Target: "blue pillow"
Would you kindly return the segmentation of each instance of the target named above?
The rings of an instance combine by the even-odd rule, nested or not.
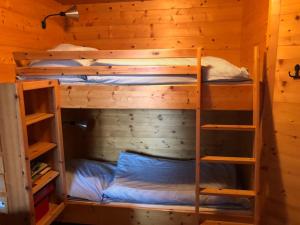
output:
[[[119,158],[114,180],[112,185],[104,191],[104,196],[115,201],[152,204],[192,204],[194,200],[194,195],[195,165],[193,160],[182,161],[157,158],[126,152],[121,152]]]
[[[105,197],[113,201],[150,204],[188,205],[193,205],[195,200],[195,160],[172,160],[152,157],[126,152],[121,152],[119,158],[117,167],[113,183],[103,192]],[[230,165],[214,165],[203,163],[201,166],[201,179],[203,187],[230,188],[236,188],[236,171],[234,166]],[[240,205],[241,202],[231,198],[218,196],[201,196],[201,204],[206,206],[217,205]]]

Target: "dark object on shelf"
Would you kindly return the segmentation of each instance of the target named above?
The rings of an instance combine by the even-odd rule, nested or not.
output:
[[[295,73],[293,76],[290,71],[289,73],[289,76],[295,79],[300,79],[300,66],[298,63],[295,67]]]
[[[52,182],[47,185],[41,190],[34,195],[35,216],[36,223],[37,222],[49,211],[49,200],[51,193],[53,193],[55,188],[54,185],[54,183]]]

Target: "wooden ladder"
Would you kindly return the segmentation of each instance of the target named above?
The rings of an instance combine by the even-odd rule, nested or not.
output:
[[[197,224],[201,224],[200,201],[200,196],[203,195],[224,196],[236,198],[242,197],[245,198],[254,199],[255,202],[253,212],[253,219],[251,223],[252,224],[258,225],[260,216],[259,201],[258,195],[259,193],[259,179],[260,145],[261,141],[260,126],[260,83],[259,52],[259,47],[254,47],[254,60],[253,83],[253,94],[252,125],[232,125],[210,124],[201,124],[201,104],[202,100],[201,95],[201,88],[202,84],[201,79],[201,67],[200,52],[198,52],[198,63],[197,86],[197,93],[199,101],[197,101],[196,112],[196,165],[195,192],[196,196],[195,203],[195,210],[197,217]],[[202,162],[211,163],[216,163],[239,165],[252,165],[254,177],[253,186],[252,190],[223,189],[213,188],[200,188],[201,181],[200,172],[200,166]],[[227,131],[250,132],[254,132],[253,141],[252,157],[237,157],[215,156],[201,156],[201,149],[200,140],[201,132],[205,132],[206,130],[215,131]]]

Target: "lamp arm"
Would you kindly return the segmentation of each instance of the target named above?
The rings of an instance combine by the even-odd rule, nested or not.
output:
[[[41,25],[42,23],[42,28],[45,29],[46,29],[46,21],[49,17],[58,16],[65,16],[65,12],[59,12],[61,13],[51,14],[48,15],[42,20]]]

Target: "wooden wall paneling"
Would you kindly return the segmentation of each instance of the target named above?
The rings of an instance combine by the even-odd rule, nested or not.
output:
[[[191,110],[93,110],[63,109],[64,130],[69,131],[64,133],[65,146],[67,159],[81,157],[117,161],[119,152],[123,150],[131,150],[153,155],[174,158],[195,158],[195,112]],[[228,132],[221,132],[216,135],[210,132],[206,132],[202,142],[203,153],[217,155],[222,153],[227,154],[232,156],[238,152],[234,151],[241,148],[235,144],[238,136],[232,135],[228,135]],[[203,116],[206,118],[216,118],[220,118],[217,121],[221,123],[229,120],[228,119],[232,114],[224,117],[224,112],[219,112],[214,115],[208,114]],[[90,126],[85,130],[73,125],[84,122]],[[245,116],[242,120],[236,121],[229,121],[233,123],[250,121],[249,116]],[[245,149],[240,155],[248,155],[249,151]],[[243,144],[245,141],[245,137],[240,136]],[[74,142],[74,137],[78,141]],[[73,152],[71,149],[78,150]]]
[[[59,3],[53,0],[47,1],[39,1],[27,0],[23,1],[17,0],[5,0],[0,2],[0,19],[1,17],[0,32],[0,82],[12,82],[15,80],[14,65],[12,54],[13,51],[30,50],[41,50],[53,47],[65,40],[64,24],[64,20],[58,19],[50,19],[46,30],[41,29],[41,19],[48,14],[62,10],[66,6],[63,6]]]
[[[299,82],[288,77],[288,72],[293,70],[296,63],[299,63],[300,56],[299,51],[299,35],[298,31],[299,24],[299,20],[298,16],[300,8],[299,1],[291,0],[285,0],[277,1],[273,0],[271,16],[272,35],[269,41],[269,70],[269,81],[272,86],[268,89],[269,105],[272,111],[272,115],[269,110],[265,117],[267,122],[264,153],[263,168],[263,173],[265,180],[266,198],[264,208],[263,224],[279,225],[288,224],[294,225],[299,224],[300,220],[299,213],[299,205],[300,195],[298,194],[299,184],[298,180],[299,162],[299,138],[297,134],[299,133],[299,113],[300,99],[298,96]]]
[[[253,48],[256,46],[259,46],[261,56],[264,56],[266,48],[267,28],[268,24],[269,8],[269,0],[244,0],[243,11],[242,27],[241,42],[241,65],[246,66],[250,71],[252,73],[254,62]],[[261,57],[261,63],[263,64],[264,57]]]
[[[156,0],[154,1],[141,1],[105,2],[97,4],[83,4],[78,6],[81,16],[80,21],[72,21],[68,31],[68,37],[73,43],[78,44],[87,45],[103,49],[158,48],[192,48],[203,47],[203,55],[214,55],[226,58],[231,61],[239,65],[240,63],[240,53],[242,10],[243,1],[232,0],[226,1],[215,0],[202,2],[191,0],[184,1],[172,0],[164,1],[163,5],[160,1]]]

